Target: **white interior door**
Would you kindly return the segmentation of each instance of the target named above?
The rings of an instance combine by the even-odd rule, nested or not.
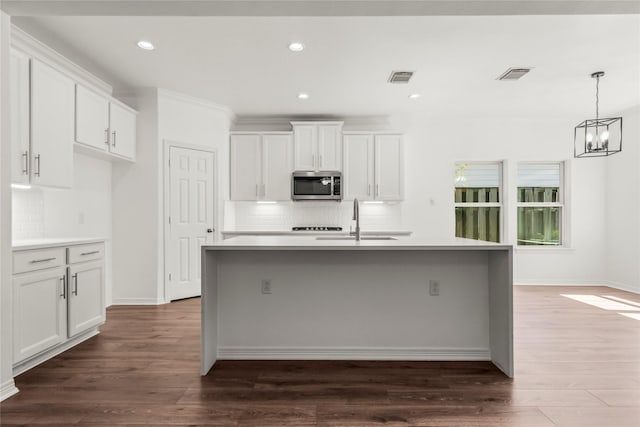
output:
[[[169,170],[170,192],[170,215],[168,256],[169,278],[166,299],[173,300],[201,295],[200,264],[200,246],[213,242],[214,222],[214,154],[210,152],[171,146],[169,150],[170,162]]]

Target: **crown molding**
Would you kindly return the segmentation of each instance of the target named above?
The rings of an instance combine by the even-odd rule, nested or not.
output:
[[[224,114],[230,122],[235,122],[236,117],[232,110],[226,106],[222,105],[200,98],[195,97],[181,93],[159,88],[158,91],[158,97],[162,96],[179,101],[206,108],[218,111],[220,113]]]
[[[29,56],[54,67],[75,81],[111,96],[113,90],[112,86],[97,77],[78,65],[68,59],[53,49],[32,36],[15,25],[11,25],[11,47],[24,53]]]

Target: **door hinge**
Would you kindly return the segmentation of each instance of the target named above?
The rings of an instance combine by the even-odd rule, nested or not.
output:
[[[172,277],[171,273],[169,273],[169,281],[171,281]]]

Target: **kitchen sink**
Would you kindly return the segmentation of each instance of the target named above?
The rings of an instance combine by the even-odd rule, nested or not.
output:
[[[316,240],[351,240],[355,241],[355,237],[353,236],[339,237],[324,236],[320,237],[316,237]],[[360,240],[397,240],[396,238],[388,236],[365,236],[360,238],[362,239]]]

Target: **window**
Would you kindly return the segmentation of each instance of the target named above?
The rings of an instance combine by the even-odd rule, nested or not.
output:
[[[456,236],[465,238],[495,242],[500,242],[501,237],[502,217],[501,195],[502,167],[501,163],[495,162],[493,163],[456,163],[455,182],[455,202]]]
[[[522,163],[518,165],[517,212],[517,222],[518,226],[517,239],[517,245],[558,246],[562,245],[563,203],[563,162],[553,163]]]

